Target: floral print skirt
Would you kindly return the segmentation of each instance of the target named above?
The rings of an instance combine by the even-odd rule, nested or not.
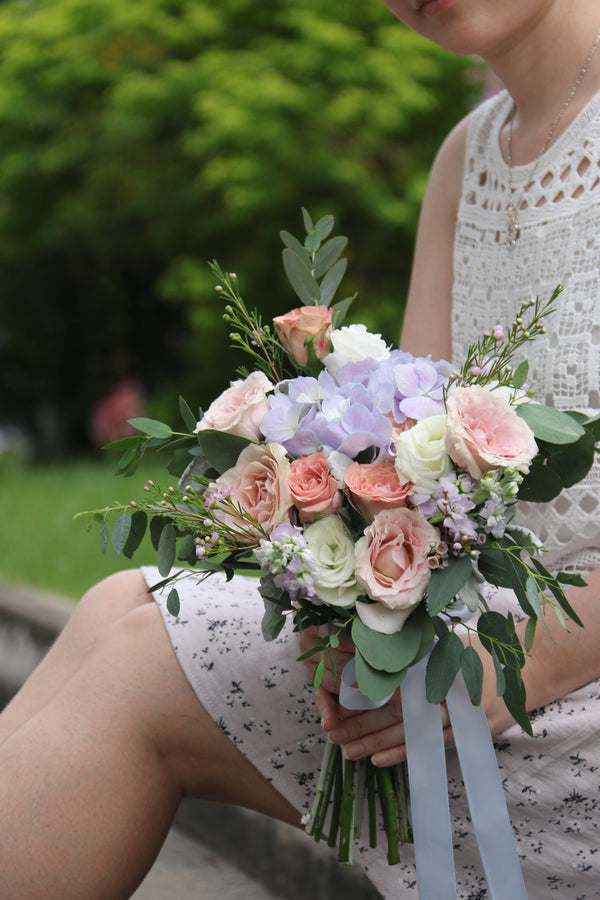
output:
[[[202,581],[192,574],[177,584],[182,606],[178,618],[166,611],[167,591],[155,593],[173,649],[199,700],[233,743],[274,786],[303,814],[310,808],[317,781],[325,740],[302,662],[297,662],[296,636],[284,630],[277,640],[266,645],[261,632],[263,606],[254,577],[235,577],[230,583],[220,573]],[[595,682],[533,713],[533,739],[516,725],[495,739],[497,757],[529,900],[589,900],[600,897],[600,682]],[[483,874],[455,753],[447,752],[451,819],[453,824],[457,883],[459,900],[486,900],[491,897]],[[402,864],[388,867],[383,846],[373,851],[358,840],[354,856],[385,899],[418,898],[412,848],[402,847]],[[142,569],[149,587],[161,580],[156,569]]]

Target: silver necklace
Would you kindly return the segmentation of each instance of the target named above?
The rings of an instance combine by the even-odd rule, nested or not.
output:
[[[534,162],[533,168],[520,197],[516,203],[513,200],[512,169],[512,147],[513,125],[517,105],[513,103],[509,126],[509,131],[507,145],[507,160],[509,176],[508,191],[509,197],[506,209],[508,218],[506,242],[510,249],[514,249],[521,233],[519,222],[519,210],[522,204],[527,187],[533,183],[540,161],[547,149],[557,126],[572,100],[588,70],[600,41],[600,30],[596,36],[590,52],[579,73],[562,107],[554,119],[545,138],[540,152]]]

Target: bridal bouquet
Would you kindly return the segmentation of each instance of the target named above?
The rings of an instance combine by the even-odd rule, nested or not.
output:
[[[296,631],[319,624],[324,635],[310,652],[319,655],[313,683],[320,684],[328,658],[337,678],[333,650],[350,634],[356,648],[353,670],[344,680],[375,705],[383,703],[404,680],[408,669],[427,657],[426,700],[440,705],[460,672],[473,705],[481,703],[483,664],[469,637],[476,633],[495,666],[498,691],[515,720],[531,734],[521,670],[537,629],[548,610],[581,625],[564,594],[564,586],[584,584],[578,575],[548,572],[539,559],[542,548],[536,536],[517,523],[516,500],[547,501],[583,477],[593,462],[600,421],[542,406],[531,399],[526,361],[514,366],[515,351],[542,332],[556,297],[523,303],[511,325],[495,326],[470,348],[461,368],[391,348],[360,324],[342,325],[353,297],[333,302],[346,268],[344,236],[331,237],[334,219],[327,215],[315,223],[303,210],[306,237],[303,242],[282,231],[284,270],[302,305],[266,324],[241,299],[237,276],[212,265],[234,343],[249,353],[252,363],[206,411],[196,414],[180,399],[185,432],[148,418],[131,420],[140,433],[113,444],[124,452],[119,469],[130,474],[149,448],[175,451],[168,470],[181,476],[177,487],[146,484],[146,498],[88,514],[101,522],[103,545],[109,543],[108,519],[118,513],[110,538],[113,548],[131,557],[149,525],[163,585],[169,584],[168,610],[179,614],[178,580],[196,569],[204,577],[216,571],[256,573],[265,608],[262,633],[271,641],[289,619]],[[328,743],[313,812],[304,821],[317,840],[325,829],[343,861],[351,861],[352,838],[360,832],[363,806],[368,809],[371,842],[376,840],[375,798],[378,794],[392,864],[398,861],[398,842],[412,840],[405,767],[378,769],[366,760],[358,764],[343,759],[340,748]],[[528,622],[522,646],[512,617],[491,609],[485,584],[513,589]]]

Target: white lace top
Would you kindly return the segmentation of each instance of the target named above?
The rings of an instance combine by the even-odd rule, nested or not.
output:
[[[559,282],[566,288],[558,299],[555,312],[546,319],[547,334],[522,348],[530,363],[529,378],[539,399],[562,409],[577,409],[590,414],[600,410],[600,93],[595,97],[537,163],[512,168],[513,203],[519,207],[520,238],[513,250],[506,244],[509,169],[500,152],[499,133],[510,112],[512,100],[504,91],[475,110],[468,130],[462,197],[458,215],[454,253],[453,324],[453,356],[458,361],[464,358],[467,346],[496,324],[509,325],[522,301],[536,295],[548,298]],[[600,459],[585,480],[549,504],[521,504],[520,518],[536,532],[550,552],[544,561],[551,569],[562,568],[588,571],[600,565]]]

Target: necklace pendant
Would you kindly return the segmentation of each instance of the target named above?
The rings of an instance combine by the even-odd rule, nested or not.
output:
[[[512,201],[509,201],[506,208],[508,219],[506,242],[510,249],[514,249],[521,233],[520,227],[518,223],[518,211]]]

